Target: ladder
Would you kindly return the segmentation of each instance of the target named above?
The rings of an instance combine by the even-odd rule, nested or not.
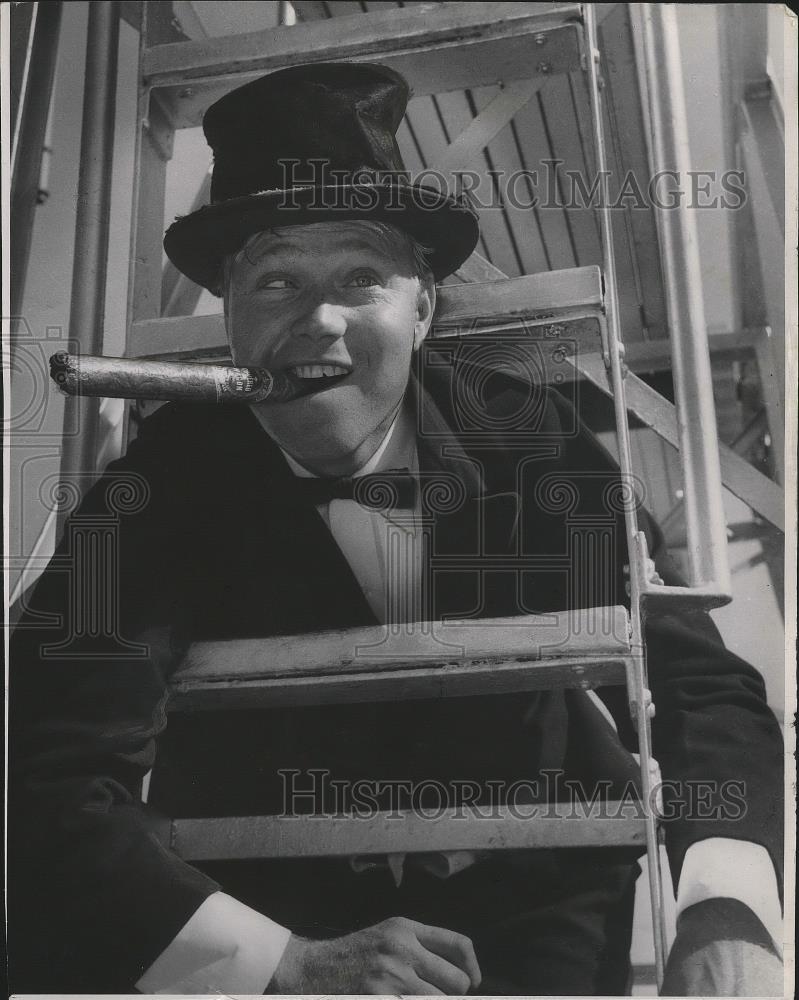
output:
[[[682,212],[662,213],[660,236],[679,415],[659,397],[653,417],[653,392],[626,369],[610,209],[605,199],[598,209],[603,265],[510,278],[477,254],[459,272],[464,284],[443,287],[434,336],[445,338],[520,332],[542,347],[538,355],[547,382],[583,376],[612,396],[622,483],[635,482],[627,414],[645,412],[680,449],[684,476],[691,571],[689,587],[667,587],[654,578],[633,502],[625,504],[624,518],[630,570],[630,610],[620,607],[485,622],[491,629],[476,629],[473,622],[427,623],[412,635],[387,635],[382,627],[319,635],[195,643],[173,677],[170,708],[186,711],[348,701],[366,685],[373,700],[625,684],[638,739],[643,803],[655,803],[650,721],[654,711],[647,680],[643,619],[647,606],[716,608],[730,599],[718,448],[697,258],[696,238]],[[221,316],[162,318],[162,218],[165,172],[175,129],[198,124],[203,110],[231,87],[285,65],[316,61],[363,60],[382,62],[402,72],[418,95],[503,81],[504,90],[447,150],[450,169],[490,140],[535,91],[535,83],[559,73],[582,73],[596,172],[606,186],[608,165],[605,104],[596,5],[571,3],[449,3],[387,11],[223,38],[148,46],[148,4],[143,3],[133,229],[127,355],[215,360],[224,355]],[[570,824],[515,818],[506,812],[465,823],[445,813],[434,824],[408,815],[400,822],[379,815],[370,823],[340,817],[305,825],[275,816],[171,820],[165,835],[174,851],[189,860],[398,853],[436,850],[645,845],[648,858],[658,986],[662,982],[667,946],[664,925],[657,808],[623,820],[595,814]],[[679,56],[673,5],[647,5],[645,45],[653,161],[664,168],[689,169],[672,69]],[[725,471],[746,492],[746,474],[727,456]],[[596,631],[596,615],[610,626]]]

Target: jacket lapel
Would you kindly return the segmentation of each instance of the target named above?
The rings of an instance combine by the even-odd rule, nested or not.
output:
[[[377,622],[349,565],[314,507],[293,491],[294,477],[278,447],[266,434],[253,413],[245,407],[219,412],[213,441],[203,441],[203,467],[216,473],[204,478],[199,494],[213,570],[190,582],[195,594],[192,630],[196,636],[288,634],[373,624]],[[517,574],[506,565],[520,552],[521,505],[517,481],[518,459],[527,452],[508,447],[502,439],[461,443],[449,373],[426,372],[423,385],[413,372],[409,386],[418,422],[417,441],[424,521],[429,533],[425,570],[429,595],[428,612],[433,619],[506,616],[527,612],[520,604]]]
[[[435,618],[493,617],[519,614],[515,581],[504,567],[517,552],[519,535],[520,500],[516,489],[515,455],[500,442],[463,444],[456,433],[458,420],[448,403],[452,396],[440,378],[427,372],[424,385],[414,376],[409,389],[416,399],[417,412],[424,415],[424,432],[417,438],[422,492],[434,501],[422,508],[430,526],[430,544],[427,550],[426,577],[431,596],[431,610]],[[454,495],[451,503],[435,503],[436,495]]]
[[[266,434],[249,408],[231,409],[219,418],[217,440],[205,443],[206,464],[216,470],[215,483],[200,496],[199,505],[205,508],[206,544],[211,553],[201,580],[190,580],[192,590],[200,595],[192,615],[194,636],[234,637],[283,634],[374,624],[375,619],[348,564],[314,506],[292,491],[293,476],[279,448]]]

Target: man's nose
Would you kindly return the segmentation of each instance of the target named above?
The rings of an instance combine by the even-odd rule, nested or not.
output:
[[[339,339],[346,333],[347,323],[344,309],[335,303],[323,299],[315,304],[295,322],[295,336],[304,336],[315,340],[332,339]]]

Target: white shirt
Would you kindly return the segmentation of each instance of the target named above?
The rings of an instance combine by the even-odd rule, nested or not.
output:
[[[335,499],[317,508],[346,559],[379,623],[420,621],[426,619],[421,601],[422,543],[423,538],[420,511],[392,510],[379,511],[365,508],[353,500]],[[357,478],[382,471],[406,468],[413,472],[418,472],[414,425],[407,410],[402,410],[394,420],[377,451],[352,477]],[[313,474],[283,451],[292,473],[301,478],[312,478]]]
[[[142,993],[261,994],[267,988],[292,932],[220,891],[207,898],[161,955],[135,985]],[[352,500],[335,500],[318,508],[380,623],[425,620],[421,582],[422,534],[420,512],[367,510]],[[781,955],[782,951],[782,921],[775,869],[765,847],[749,842],[715,837],[692,845],[686,852],[677,891],[677,916],[688,907],[704,900],[722,897],[737,899],[750,907],[767,929]],[[404,409],[396,418],[376,453],[354,476],[395,468],[418,469],[413,417]],[[444,878],[473,863],[476,855],[466,851],[428,856],[424,863],[428,870]],[[396,854],[382,862],[356,857],[351,862],[356,871],[385,862],[399,882],[405,858]],[[313,475],[284,451],[285,458],[295,475],[309,477]]]

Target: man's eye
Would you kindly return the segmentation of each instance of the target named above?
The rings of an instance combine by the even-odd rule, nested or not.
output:
[[[257,286],[259,289],[274,290],[286,290],[296,287],[294,282],[290,279],[284,277],[274,276],[269,276],[263,278],[258,281]]]
[[[350,279],[349,284],[354,287],[359,288],[366,288],[373,287],[380,284],[379,279],[373,274],[369,272],[364,273],[362,272],[355,275]]]

